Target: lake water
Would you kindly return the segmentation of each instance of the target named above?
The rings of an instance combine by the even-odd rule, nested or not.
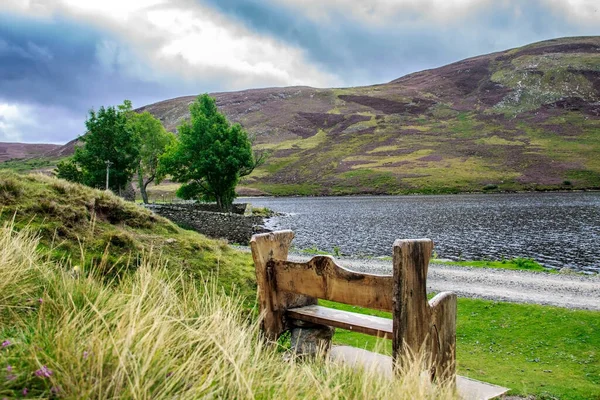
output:
[[[428,237],[434,241],[438,258],[475,260],[523,257],[532,258],[544,265],[553,268],[569,267],[581,271],[600,272],[600,192],[579,192],[573,193],[475,194],[469,195],[413,196],[301,197],[275,198],[248,198],[239,200],[286,214],[269,220],[266,226],[272,229],[292,229],[296,234],[294,245],[298,249],[315,248],[331,252],[337,246],[344,255],[391,256],[391,248],[395,239]]]

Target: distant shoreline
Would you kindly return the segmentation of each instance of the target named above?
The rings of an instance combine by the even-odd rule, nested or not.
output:
[[[365,193],[343,194],[311,194],[307,195],[299,194],[286,194],[282,195],[272,194],[251,194],[246,195],[242,192],[236,197],[241,198],[262,198],[271,197],[275,198],[290,197],[300,197],[304,198],[317,197],[353,197],[384,196],[434,196],[471,195],[475,195],[479,194],[484,195],[521,194],[544,193],[584,193],[589,192],[593,193],[600,192],[600,188],[592,188],[590,189],[554,189],[532,190],[500,191],[471,191],[459,192],[437,193],[418,192],[410,193]]]

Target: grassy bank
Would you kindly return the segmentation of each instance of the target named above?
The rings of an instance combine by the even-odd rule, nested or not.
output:
[[[159,254],[169,266],[195,278],[208,273],[216,274],[220,284],[228,288],[236,286],[246,298],[253,299],[255,290],[254,268],[250,257],[232,249],[223,241],[209,239],[196,233],[182,229],[166,219],[158,216],[140,206],[123,200],[109,193],[37,174],[22,175],[0,170],[0,223],[14,220],[14,224],[17,229],[27,228],[40,234],[40,246],[51,259],[72,266],[78,265],[85,271],[93,265],[105,275],[111,277],[119,276],[136,270],[140,265],[143,255],[150,253]]]
[[[596,399],[600,397],[600,312],[577,311],[544,306],[505,303],[468,299],[459,299],[457,329],[457,358],[459,374],[510,388],[512,394],[527,396],[531,395],[544,399]],[[350,345],[391,354],[391,342],[378,340],[374,337],[343,330],[337,330],[333,341],[337,343]],[[354,312],[359,312],[391,318],[391,314],[323,301],[323,305]]]
[[[526,258],[515,258],[511,259],[507,259],[499,261],[487,260],[454,261],[442,260],[432,260],[432,262],[445,265],[450,265],[477,268],[491,268],[498,269],[517,270],[539,272],[558,273],[555,269],[546,268],[532,259]]]
[[[58,162],[62,160],[61,158],[50,158],[41,156],[43,157],[19,159],[8,160],[4,162],[0,162],[0,170],[7,170],[22,173],[26,173],[38,170],[50,170],[55,168]]]
[[[186,399],[209,398],[240,399],[270,398],[393,399],[433,398],[452,399],[453,395],[448,388],[436,387],[419,378],[421,369],[417,367],[407,370],[404,379],[390,381],[372,372],[355,371],[322,361],[286,362],[276,347],[266,345],[259,339],[257,319],[244,317],[243,298],[225,294],[214,280],[197,280],[188,276],[184,270],[167,266],[159,254],[149,253],[144,256],[135,272],[107,282],[103,272],[93,267],[86,271],[78,271],[44,257],[38,248],[38,240],[26,229],[18,232],[8,223],[0,228],[0,380],[0,398],[121,398]]]

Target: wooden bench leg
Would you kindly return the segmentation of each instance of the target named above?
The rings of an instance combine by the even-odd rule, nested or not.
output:
[[[273,259],[280,260],[287,260],[289,248],[294,236],[293,231],[287,230],[263,234],[254,235],[250,241],[250,245],[255,266],[258,289],[258,300],[262,318],[261,327],[263,333],[268,340],[275,341],[283,332],[289,328],[285,318],[285,313],[288,308],[317,304],[317,299],[302,295],[296,295],[289,292],[282,292],[278,293],[274,275],[269,268],[269,261]]]

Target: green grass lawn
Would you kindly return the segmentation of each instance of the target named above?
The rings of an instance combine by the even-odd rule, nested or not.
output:
[[[468,299],[458,299],[457,341],[458,374],[510,388],[513,395],[532,395],[542,399],[600,399],[600,312],[572,310],[545,306],[518,304]],[[334,337],[334,343],[350,345],[391,354],[391,341],[382,340],[375,337],[338,329]],[[390,313],[369,310],[327,301],[321,301],[322,305],[350,311],[386,317],[391,317]]]
[[[546,268],[532,259],[526,258],[515,258],[508,260],[495,261],[487,260],[455,261],[448,261],[432,260],[433,263],[477,268],[489,268],[513,270],[533,271],[553,273],[557,273],[559,271],[548,268]]]
[[[4,162],[0,162],[0,170],[10,170],[16,172],[22,173],[29,172],[36,170],[49,169],[53,169],[56,165],[62,159],[56,158],[38,157],[40,158],[36,158],[18,159],[8,160]]]

